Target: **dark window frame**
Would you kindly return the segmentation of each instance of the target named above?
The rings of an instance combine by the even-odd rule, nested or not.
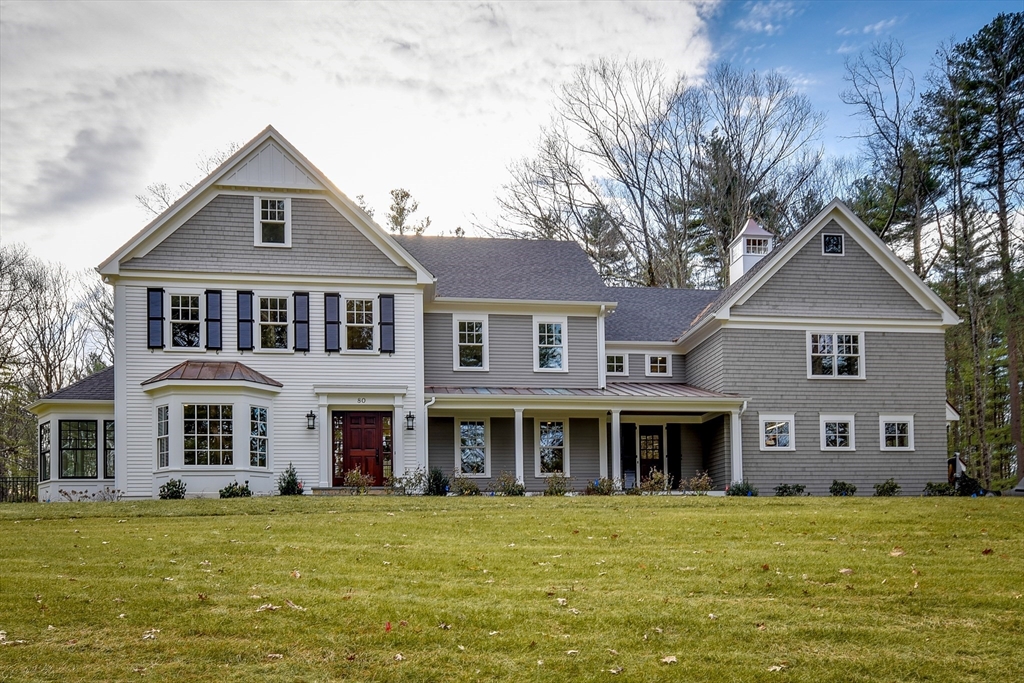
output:
[[[99,478],[99,457],[100,451],[99,434],[97,420],[58,420],[58,451],[59,479],[90,479],[94,480]],[[93,444],[91,449],[79,447],[75,448],[65,448],[65,441],[64,428],[65,424],[92,425]],[[67,470],[65,466],[65,452],[79,452],[87,455],[91,450],[95,473],[91,475],[69,475],[65,474]],[[79,427],[78,438],[81,439],[81,427]]]

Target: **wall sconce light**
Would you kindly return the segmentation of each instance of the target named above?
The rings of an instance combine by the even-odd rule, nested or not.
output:
[[[316,428],[316,418],[317,416],[315,412],[311,410],[306,416],[307,424],[307,429],[312,430]]]
[[[414,413],[410,411],[405,417],[406,423],[406,430],[410,431],[414,430],[415,426],[415,417]]]

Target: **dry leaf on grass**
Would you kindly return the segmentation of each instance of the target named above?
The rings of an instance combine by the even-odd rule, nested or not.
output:
[[[719,617],[713,613],[712,613],[708,615],[708,618],[711,620],[715,620]]]
[[[397,653],[394,657],[395,662],[396,661],[402,661],[406,658],[400,653]]]
[[[566,651],[566,655],[573,656],[578,655],[580,651],[578,650],[570,650]]]
[[[302,611],[306,611],[306,608],[297,605],[290,600],[285,599],[285,604],[289,607],[295,610]]]
[[[293,570],[291,573],[291,577],[294,578],[301,578],[301,573],[297,570]]]
[[[982,551],[983,556],[984,555],[990,555],[993,553],[993,549],[989,548],[987,548]]]
[[[784,664],[780,665],[774,665],[766,669],[770,672],[778,672],[783,670],[788,667]]]
[[[152,628],[146,631],[145,631],[142,637],[143,640],[153,640],[156,638],[156,634],[160,633],[160,629]]]
[[[276,653],[272,653],[267,655],[267,659],[274,660],[278,660],[283,659],[283,655],[281,654]]]
[[[608,649],[607,651],[614,656],[618,656],[619,654],[616,650],[612,649]]]
[[[563,598],[557,598],[557,601],[558,605],[563,606],[567,605],[567,599]]]
[[[451,625],[444,622],[440,622],[438,625],[438,628],[444,630],[449,630],[451,629]]]
[[[852,569],[848,568],[841,568],[839,571],[840,574],[845,575],[851,575],[854,573]]]
[[[902,547],[896,546],[889,552],[890,556],[895,557],[899,557],[905,555],[905,551]]]
[[[622,672],[623,668],[621,666],[617,666],[607,670],[610,674],[616,675]]]
[[[267,603],[260,606],[256,609],[256,612],[271,611],[275,611],[280,609],[280,606],[277,606],[270,603]]]
[[[673,664],[677,663],[677,657],[673,655],[669,655],[661,659],[661,662],[667,664]]]

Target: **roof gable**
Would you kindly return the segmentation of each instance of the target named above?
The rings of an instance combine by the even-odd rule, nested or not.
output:
[[[217,185],[289,189],[320,190],[324,188],[272,139],[268,139],[260,148],[249,155],[218,181]]]

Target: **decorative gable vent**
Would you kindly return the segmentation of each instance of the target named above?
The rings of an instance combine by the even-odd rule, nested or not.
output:
[[[756,263],[769,253],[775,244],[775,236],[764,229],[751,217],[730,245],[730,263],[729,284],[734,283],[748,271]]]

